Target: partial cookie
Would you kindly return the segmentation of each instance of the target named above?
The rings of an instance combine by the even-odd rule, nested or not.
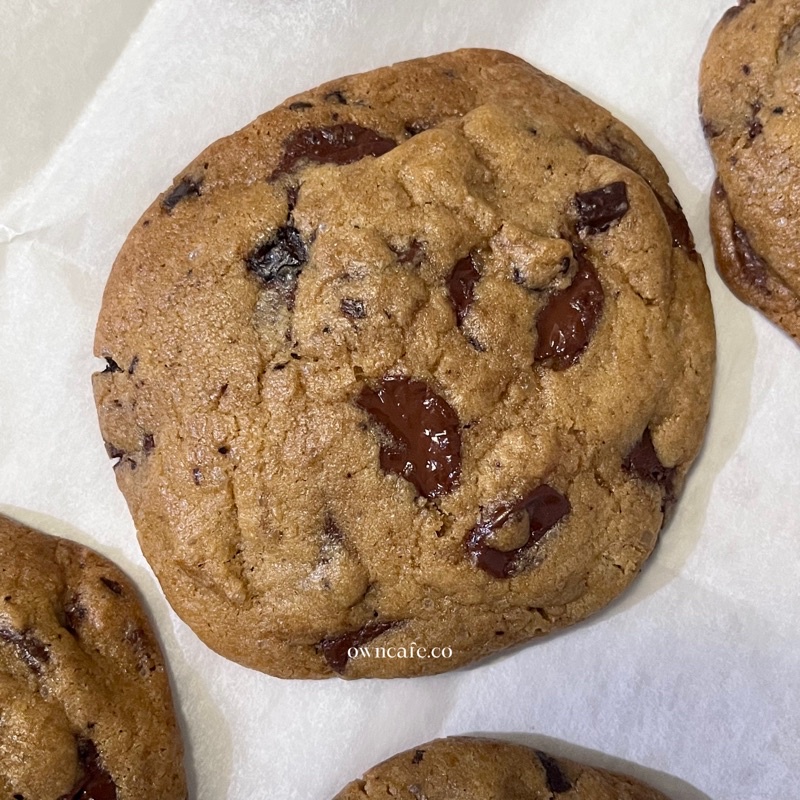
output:
[[[452,800],[463,797],[472,800],[554,800],[667,800],[665,795],[633,778],[548,755],[541,751],[518,745],[486,739],[462,737],[450,737],[425,744],[395,756],[371,769],[359,780],[354,781],[337,794],[334,800],[362,800],[391,797],[397,800]]]
[[[157,642],[132,584],[113,563],[91,550],[70,541],[37,532],[0,515],[0,797],[19,800],[148,800],[155,797],[179,800],[187,796],[182,746],[173,709],[165,665]]]
[[[703,267],[664,172],[642,142],[605,110],[511,55],[467,49],[337,80],[288,101],[200,155],[137,223],[113,266],[98,325],[95,350],[108,363],[93,381],[102,432],[143,548],[174,608],[213,649],[251,667],[284,677],[401,676],[444,671],[576,621],[605,605],[633,579],[653,546],[701,443],[708,411],[714,356],[713,324]]]
[[[800,342],[800,100],[797,89],[800,78],[800,5],[792,0],[740,0],[739,5],[728,10],[714,29],[703,58],[700,75],[700,108],[704,130],[718,172],[710,202],[711,230],[718,270],[727,285],[740,299],[756,308]]]

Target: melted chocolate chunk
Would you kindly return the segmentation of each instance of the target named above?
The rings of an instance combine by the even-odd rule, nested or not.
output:
[[[354,298],[343,298],[340,303],[340,308],[343,314],[353,320],[358,320],[366,318],[367,314],[364,302],[362,300]]]
[[[539,313],[536,323],[538,337],[534,355],[534,362],[540,362],[554,370],[561,371],[576,363],[588,345],[604,308],[604,294],[602,286],[592,264],[583,254],[581,248],[576,248],[575,254],[579,269],[569,287],[551,296],[547,304]]]
[[[148,453],[152,451],[155,447],[154,434],[148,433],[143,436],[142,441],[142,449],[144,453]]]
[[[713,122],[701,116],[700,118],[703,132],[706,139],[709,140],[720,136],[723,132]],[[662,209],[663,207],[663,200],[662,202]]]
[[[667,222],[671,234],[673,246],[681,248],[688,253],[691,258],[696,258],[696,252],[693,237],[687,221],[683,214],[679,203],[677,210],[672,208],[660,194],[654,192]]]
[[[122,450],[109,442],[104,442],[104,444],[107,454],[110,459],[120,459],[126,455],[125,451]]]
[[[765,291],[767,284],[768,267],[765,260],[758,255],[752,246],[745,230],[734,222],[733,231],[733,240],[736,257],[744,277],[751,285]]]
[[[344,123],[329,127],[302,129],[293,133],[285,140],[283,157],[269,178],[272,182],[282,175],[291,172],[303,163],[329,163],[343,165],[355,162],[366,156],[379,156],[394,148],[397,144],[394,140],[384,136],[373,130],[351,123]]]
[[[660,205],[667,221],[672,237],[673,246],[680,247],[686,251],[692,259],[697,259],[692,235],[687,222],[681,210],[680,204],[676,201],[678,211],[673,209],[631,162],[626,159],[620,146],[612,143],[605,147],[600,146],[581,136],[577,143],[588,153],[596,155],[601,155],[617,162],[640,175],[649,185]]]
[[[319,648],[325,660],[332,669],[339,674],[344,674],[350,656],[348,651],[352,648],[357,648],[366,644],[394,627],[396,622],[369,622],[359,630],[323,640],[319,643]]]
[[[513,576],[523,555],[541,540],[543,536],[571,511],[571,505],[568,499],[557,490],[546,484],[542,484],[517,502],[501,504],[481,519],[468,535],[465,542],[466,548],[476,566],[482,569],[494,577],[501,579]],[[527,515],[528,539],[521,547],[512,550],[502,551],[492,547],[486,541],[490,535],[496,532],[519,515]]]
[[[396,249],[392,248],[396,255],[398,263],[409,265],[413,267],[419,267],[424,260],[426,252],[424,244],[413,238],[405,247]]]
[[[644,481],[654,483],[660,486],[664,493],[664,499],[662,505],[662,512],[674,502],[674,479],[675,469],[664,466],[657,455],[649,428],[647,428],[639,441],[634,446],[622,462],[623,469]]]
[[[84,774],[74,788],[67,794],[62,796],[59,800],[117,800],[117,786],[102,764],[95,745],[91,740],[81,739],[78,743],[78,755]]]
[[[288,223],[279,229],[271,239],[257,247],[245,260],[247,269],[254,273],[264,284],[282,292],[289,308],[293,307],[294,294],[299,275],[307,261],[308,255],[307,247],[299,231]]]
[[[473,301],[475,285],[481,276],[478,268],[480,261],[479,257],[475,252],[471,252],[456,263],[448,279],[448,288],[450,300],[455,312],[458,326],[462,324]]]
[[[595,234],[607,231],[612,225],[623,217],[629,209],[626,184],[622,181],[617,181],[597,189],[575,195],[575,201],[577,209],[577,225],[581,234]]]
[[[42,674],[42,668],[49,661],[50,655],[46,645],[36,638],[30,630],[20,631],[10,628],[0,627],[0,641],[4,641],[12,646],[20,660],[37,676]]]
[[[434,392],[426,382],[399,376],[389,376],[380,381],[375,389],[365,385],[355,403],[367,412],[389,434],[391,441],[380,446],[380,463],[383,470],[399,475],[413,484],[422,496],[431,498],[450,493],[459,482],[461,466],[461,447],[460,424],[457,414],[443,398]]]
[[[201,196],[202,179],[196,180],[187,176],[182,179],[162,201],[162,207],[170,214],[178,203],[191,196]]]
[[[751,142],[761,134],[763,130],[763,126],[757,115],[760,111],[762,107],[760,102],[757,101],[751,104],[751,116],[748,122],[748,136]]]
[[[545,771],[546,779],[549,790],[554,793],[559,794],[567,792],[572,789],[572,785],[564,774],[556,760],[544,752],[536,750],[536,755]]]
[[[109,357],[105,357],[106,365],[102,372],[105,373],[109,373],[122,372],[122,370],[115,360]]]
[[[113,593],[120,596],[123,594],[123,590],[122,586],[118,582],[111,579],[105,577],[101,577],[100,581]]]
[[[72,595],[65,604],[64,609],[64,623],[63,627],[71,634],[77,637],[78,633],[87,614],[87,610],[81,603],[78,595]]]
[[[411,764],[416,765],[422,762],[424,758],[425,751],[420,749],[416,749]]]

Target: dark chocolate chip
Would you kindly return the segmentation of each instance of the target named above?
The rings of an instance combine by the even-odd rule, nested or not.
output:
[[[581,247],[575,247],[575,255],[579,269],[570,285],[565,289],[552,295],[547,303],[539,313],[536,323],[538,337],[534,354],[534,362],[540,362],[556,371],[562,371],[577,362],[590,341],[604,308],[604,294],[602,286],[591,262],[584,256]]]
[[[350,656],[348,651],[352,648],[357,648],[368,643],[389,630],[396,626],[395,622],[373,622],[368,623],[358,630],[322,640],[319,644],[319,648],[325,660],[332,669],[339,674],[344,674]]]
[[[134,356],[128,369],[128,374],[132,376],[135,372],[138,365],[139,359],[138,355]]]
[[[123,587],[118,582],[111,579],[105,577],[101,577],[100,580],[110,591],[117,595],[123,595]]]
[[[721,135],[723,131],[711,121],[701,116],[702,129],[705,137],[708,140],[715,138]]]
[[[142,449],[144,453],[150,453],[155,447],[154,434],[148,433],[143,435],[142,442]]]
[[[572,789],[572,785],[563,772],[557,761],[552,757],[542,751],[536,750],[536,754],[545,772],[547,784],[550,791],[556,794],[566,793]]]
[[[87,609],[81,603],[78,595],[72,595],[64,605],[64,627],[68,632],[77,637],[80,629],[87,615]]]
[[[687,222],[681,210],[680,205],[676,199],[677,210],[673,208],[653,187],[649,180],[646,181],[655,195],[665,216],[672,236],[673,246],[681,247],[694,259],[697,255],[694,246],[693,238]],[[617,162],[637,173],[646,180],[633,163],[626,159],[621,147],[614,143],[610,143],[606,146],[600,146],[582,136],[577,142],[586,152],[596,155],[601,155]]]
[[[305,110],[313,107],[313,103],[305,101],[295,101],[289,105],[289,110],[296,111]]]
[[[125,452],[109,442],[104,442],[104,444],[107,454],[110,459],[119,459],[125,456]]]
[[[355,403],[367,412],[389,435],[391,441],[380,444],[380,464],[384,470],[401,476],[413,484],[423,497],[432,498],[451,492],[459,482],[461,467],[461,440],[459,419],[454,409],[425,382],[401,376],[389,376],[380,381],[375,389],[365,385]]]
[[[364,302],[362,300],[354,298],[343,298],[340,303],[340,309],[344,315],[354,320],[358,320],[366,318],[367,314]]]
[[[782,115],[784,112],[784,108],[780,106],[778,106],[772,109],[772,113],[776,115]]]
[[[749,65],[744,63],[741,67],[742,73],[746,76],[750,75],[751,71],[751,69]]]
[[[348,102],[344,94],[340,90],[329,92],[329,93],[325,95],[325,101],[331,103],[335,103],[347,106]]]
[[[617,181],[600,188],[575,195],[575,201],[577,209],[577,227],[581,233],[590,235],[605,232],[625,215],[629,209],[626,184],[622,181]]]
[[[405,247],[399,248],[392,248],[397,257],[398,263],[409,265],[413,267],[419,267],[424,260],[426,252],[424,244],[416,239],[412,239]]]
[[[677,210],[668,204],[664,198],[659,194],[654,192],[667,222],[672,239],[673,246],[681,248],[692,258],[696,258],[696,252],[693,237],[687,221],[677,200],[675,201],[677,205]]]
[[[342,165],[352,163],[366,156],[379,156],[394,148],[397,143],[392,139],[384,136],[373,130],[351,123],[344,123],[329,127],[302,129],[291,134],[284,142],[284,150],[282,159],[269,178],[272,182],[282,175],[291,172],[300,165],[307,162],[322,164],[329,163]]]
[[[763,130],[763,126],[757,115],[760,111],[762,107],[760,102],[758,101],[751,103],[751,115],[748,122],[748,136],[751,142],[761,134]]]
[[[515,573],[524,554],[541,540],[543,536],[564,518],[571,510],[571,505],[568,499],[560,492],[547,484],[542,484],[517,502],[500,504],[484,515],[468,535],[465,544],[474,564],[496,578],[509,578]],[[500,530],[508,523],[522,515],[527,516],[528,532],[528,539],[522,546],[512,550],[502,551],[491,546],[486,542],[490,535]]]
[[[754,249],[745,230],[734,222],[733,231],[733,240],[735,254],[744,278],[753,286],[761,290],[766,290],[768,277],[768,267],[766,262]]]
[[[109,357],[105,357],[106,362],[106,366],[102,372],[105,373],[109,373],[122,372],[122,370],[115,360]]]
[[[170,214],[178,203],[190,196],[201,196],[202,179],[196,180],[186,175],[170,192],[162,201],[162,207]]]
[[[666,511],[675,499],[674,492],[674,479],[675,469],[662,464],[658,456],[653,443],[650,429],[646,428],[640,440],[634,446],[624,459],[622,465],[624,470],[634,475],[643,481],[654,483],[661,487],[664,493],[662,511]]]
[[[422,762],[424,757],[425,751],[420,749],[416,749],[414,755],[412,759],[412,764],[416,765]]]
[[[475,286],[481,276],[478,268],[481,263],[480,258],[475,252],[471,252],[466,256],[460,259],[455,265],[447,280],[449,295],[456,316],[458,327],[462,324],[473,301]]]
[[[30,630],[19,631],[11,628],[0,627],[0,641],[4,641],[12,646],[20,660],[36,675],[41,675],[43,666],[49,661],[50,655],[46,645],[34,636]]]
[[[80,739],[77,746],[78,757],[83,769],[83,774],[79,781],[69,793],[63,796],[58,800],[117,800],[117,788],[114,781],[101,762],[99,754],[93,742],[88,739]]]
[[[293,307],[297,280],[308,259],[307,247],[299,231],[289,224],[277,230],[271,239],[257,247],[245,260],[247,269],[254,273],[265,285],[279,290],[289,307]]]

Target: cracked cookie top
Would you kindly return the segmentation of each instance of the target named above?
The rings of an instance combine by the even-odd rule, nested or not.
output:
[[[700,445],[708,409],[714,350],[713,326],[702,264],[662,168],[636,136],[597,105],[510,54],[467,49],[344,78],[293,98],[202,153],[140,219],[113,265],[98,325],[95,351],[108,365],[93,378],[101,428],[146,554],[174,608],[211,647],[246,665],[285,677],[414,675],[446,670],[585,617],[623,590],[647,557]],[[450,649],[445,659],[409,655],[409,644]],[[383,648],[375,659],[361,649]]]
[[[718,173],[710,199],[711,230],[718,270],[729,288],[742,300],[756,308],[800,342],[800,237],[795,233],[800,216],[800,106],[797,88],[800,77],[800,6],[791,0],[743,0],[726,12],[713,31],[702,61],[700,76],[700,111],[703,128]]]
[[[539,798],[555,800],[562,796],[575,800],[667,800],[665,795],[633,778],[549,755],[543,751],[507,742],[473,737],[449,737],[424,744],[394,756],[369,770],[360,780],[354,781],[339,792],[333,800],[362,800],[391,797],[401,800],[448,800],[455,797],[468,797],[472,800],[495,800],[499,798]]]
[[[181,741],[173,710],[167,675],[161,652],[133,585],[113,563],[91,550],[70,541],[39,533],[0,515],[0,796],[17,800],[140,800],[155,797],[183,799],[187,794]]]

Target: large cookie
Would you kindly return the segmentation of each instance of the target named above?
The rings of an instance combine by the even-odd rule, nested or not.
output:
[[[668,800],[663,794],[631,777],[553,757],[541,751],[518,745],[486,739],[462,737],[450,737],[425,744],[395,756],[369,770],[362,779],[354,781],[338,793],[333,800],[365,800],[391,797],[397,800],[450,800],[463,797],[472,800],[588,800]]]
[[[607,603],[633,579],[649,552],[701,443],[708,409],[714,356],[713,326],[703,267],[662,168],[638,138],[598,106],[510,54],[467,49],[338,80],[292,99],[199,155],[139,220],[113,266],[98,325],[95,350],[108,366],[93,379],[102,432],[137,526],[142,547],[174,608],[213,649],[251,667],[286,677],[393,676],[440,672],[577,621]]]
[[[161,652],[133,586],[115,565],[95,552],[73,542],[39,533],[0,515],[0,797],[16,800],[149,800],[154,797],[178,800],[187,796],[182,747],[173,709],[166,671]]]
[[[800,77],[800,5],[792,0],[740,0],[740,4],[728,10],[712,32],[702,63],[700,77],[700,107],[704,131],[718,172],[710,202],[711,230],[718,270],[727,285],[740,299],[756,308],[800,342],[800,99],[797,88]]]

